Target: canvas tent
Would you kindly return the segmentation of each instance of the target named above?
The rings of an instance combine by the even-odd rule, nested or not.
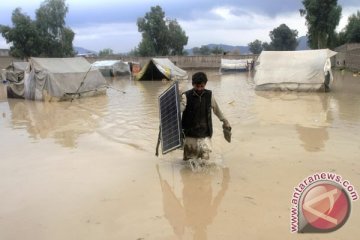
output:
[[[136,76],[136,80],[164,80],[162,79],[171,80],[184,80],[188,79],[188,75],[187,72],[173,64],[168,58],[152,58],[142,69]]]
[[[3,69],[1,74],[3,80],[13,82],[18,82],[22,80],[23,79],[25,70],[29,63],[27,62],[12,62],[11,64],[4,69]]]
[[[100,60],[102,61],[97,61],[93,63],[92,64],[93,68],[100,70],[101,73],[105,76],[110,76],[123,75],[130,74],[130,68],[128,63],[120,60]]]
[[[331,63],[330,58],[336,54],[336,52],[326,49],[321,49],[317,50],[293,51],[262,51],[262,52],[256,62],[256,72],[254,80],[256,85],[255,90],[280,90],[303,91],[310,91],[329,90],[333,79],[331,68]]]
[[[12,93],[14,96],[32,100],[55,101],[70,99],[101,94],[105,94],[106,90],[106,81],[99,71],[96,69],[92,69],[91,64],[86,59],[79,57],[75,58],[32,58],[29,60],[29,64],[25,71],[24,78],[22,81],[16,84],[9,84],[8,89],[9,96],[10,98]]]
[[[247,71],[251,69],[251,64],[252,66],[253,59],[221,59],[220,70],[220,72],[235,71]]]

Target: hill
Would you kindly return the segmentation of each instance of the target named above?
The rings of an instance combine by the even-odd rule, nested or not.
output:
[[[303,36],[298,38],[298,43],[299,43],[296,49],[297,50],[308,50],[310,49],[307,42],[308,42],[308,40],[307,36]]]
[[[221,44],[208,44],[207,46],[211,49],[218,47],[222,48],[225,52],[229,52],[240,51],[241,54],[250,54],[249,47],[247,46],[236,46]]]
[[[241,53],[242,54],[251,54],[251,53],[248,46],[235,46],[223,44],[209,44],[205,45],[202,46],[205,46],[212,50],[213,49],[216,47],[218,47],[222,49],[226,52],[233,52],[237,51]],[[188,52],[188,55],[193,55],[193,48],[184,50]]]
[[[221,48],[226,52],[230,52],[239,51],[241,55],[242,54],[251,54],[251,53],[248,46],[235,46],[223,44],[208,44],[202,46],[207,46],[208,48],[213,49],[216,47],[220,47]],[[311,49],[309,48],[307,43],[308,39],[306,36],[302,36],[298,38],[298,41],[299,43],[296,49],[297,51],[300,50],[307,50]],[[185,51],[187,51],[189,55],[193,55],[193,48],[189,49],[185,49]]]
[[[74,46],[73,48],[76,54],[80,55],[89,54],[89,53],[92,54],[97,54],[95,51],[89,50],[82,47],[78,47]]]

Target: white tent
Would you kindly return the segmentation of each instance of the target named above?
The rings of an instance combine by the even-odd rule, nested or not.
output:
[[[248,71],[250,68],[253,59],[221,59],[220,72],[233,71]]]
[[[26,69],[29,63],[27,62],[12,62],[8,67],[7,65],[6,69],[2,69],[1,74],[1,76],[2,80],[7,81],[14,82],[18,82],[22,80],[24,76],[25,69]]]
[[[291,51],[262,51],[262,52],[256,62],[256,72],[254,80],[256,85],[256,90],[280,90],[303,91],[309,91],[328,90],[332,82],[333,78],[331,70],[331,63],[330,58],[336,54],[336,52],[326,49],[321,49],[319,50]]]
[[[188,79],[188,75],[186,71],[180,68],[175,65],[167,58],[152,58],[143,68],[136,76],[136,80],[161,80],[165,79],[170,80],[184,80]]]
[[[130,74],[130,68],[128,63],[120,60],[100,60],[102,61],[97,61],[93,63],[92,64],[93,68],[98,69],[99,69],[101,73],[105,76],[114,76],[119,75]]]
[[[25,71],[25,75],[23,80],[15,86],[13,83],[9,85],[9,91],[15,93],[16,97],[20,97],[31,100],[56,101],[96,95],[101,94],[105,94],[106,90],[106,81],[99,71],[96,69],[92,69],[91,64],[86,59],[79,57],[75,58],[32,58],[29,60],[29,64]],[[23,91],[19,91],[21,86]]]

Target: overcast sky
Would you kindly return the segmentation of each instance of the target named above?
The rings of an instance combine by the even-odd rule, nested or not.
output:
[[[82,47],[96,51],[106,48],[112,48],[116,53],[129,51],[137,46],[141,39],[141,35],[138,31],[136,21],[138,17],[142,17],[149,11],[151,6],[160,5],[165,13],[166,17],[172,19],[177,19],[189,39],[186,48],[199,47],[208,43],[236,45],[246,45],[256,39],[269,42],[269,32],[283,23],[299,32],[299,36],[305,36],[307,31],[304,18],[300,16],[299,9],[303,7],[300,0],[224,0],[131,0],[104,0],[100,1],[88,0],[66,0],[69,10],[66,19],[66,25],[75,32],[74,46]],[[20,7],[24,13],[35,19],[35,10],[39,8],[43,0],[3,0],[0,4],[0,24],[11,26],[11,14],[16,7]],[[342,29],[346,25],[348,16],[360,10],[360,0],[338,0],[338,4],[343,7],[342,16],[338,30]],[[0,36],[0,48],[9,48],[5,40]]]

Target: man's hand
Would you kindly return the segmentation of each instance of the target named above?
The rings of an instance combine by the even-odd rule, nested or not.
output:
[[[227,129],[231,129],[231,127],[227,119],[223,119],[223,128]]]
[[[223,131],[225,140],[229,142],[230,144],[231,140],[231,127],[229,123],[225,118],[223,121]]]

